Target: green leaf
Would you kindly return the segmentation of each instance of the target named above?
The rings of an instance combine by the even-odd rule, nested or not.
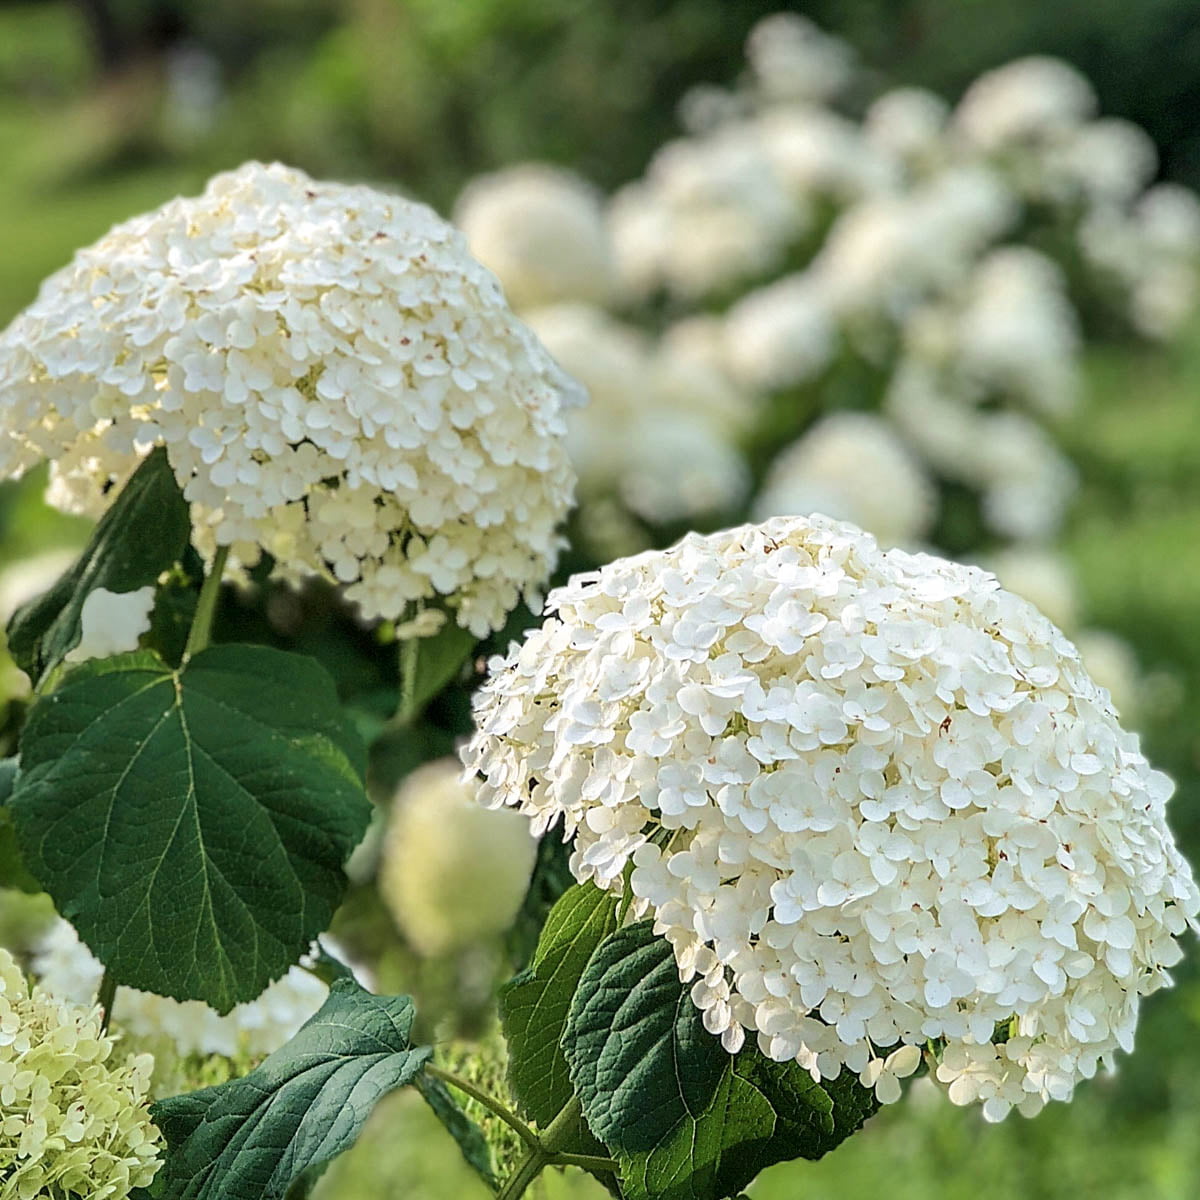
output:
[[[86,597],[98,587],[122,594],[150,586],[183,555],[190,536],[189,508],[178,487],[163,448],[157,448],[145,459],[95,528],[80,558],[47,592],[18,609],[7,626],[8,646],[13,659],[37,684],[78,644],[81,632],[80,615]]]
[[[403,722],[417,719],[436,694],[453,680],[478,643],[478,639],[467,630],[458,626],[451,612],[441,628],[433,637],[411,639],[400,643],[399,649],[401,669],[401,703],[397,717]]]
[[[500,996],[501,1021],[509,1052],[509,1084],[522,1112],[544,1128],[574,1096],[569,1069],[560,1044],[575,990],[596,947],[616,928],[617,898],[589,883],[570,888],[550,912],[531,965],[503,987]]]
[[[311,659],[263,647],[221,645],[201,651],[182,670],[172,670],[150,651],[84,663],[32,707],[22,741],[22,769],[10,804],[24,861],[97,956],[123,984],[181,999],[200,999],[222,1012],[257,995],[292,964],[328,925],[345,887],[342,865],[366,829],[372,811],[362,786],[365,752],[343,719],[331,681]]]
[[[500,1183],[493,1154],[482,1130],[463,1110],[442,1082],[430,1076],[422,1074],[413,1083],[435,1114],[457,1143],[465,1160],[491,1188],[496,1189]]]
[[[616,931],[598,948],[583,974],[568,1017],[563,1046],[588,1125],[621,1161],[624,1190],[630,1200],[716,1200],[738,1194],[767,1165],[797,1157],[818,1158],[853,1133],[876,1108],[873,1094],[850,1075],[832,1085],[816,1083],[796,1062],[775,1063],[750,1044],[732,1056],[705,1030],[687,984],[680,982],[671,946],[645,921]]]
[[[0,759],[0,888],[9,888],[32,894],[40,893],[43,889],[26,868],[17,845],[10,812],[7,806],[15,786],[18,772],[18,761],[14,758]]]
[[[430,1048],[410,1046],[410,1033],[415,1009],[409,997],[375,997],[348,980],[335,983],[325,1004],[289,1042],[248,1075],[219,1086],[157,1102],[150,1113],[167,1140],[164,1196],[169,1200],[282,1200],[295,1181],[352,1146],[377,1101],[388,1093],[415,1080],[431,1054]]]

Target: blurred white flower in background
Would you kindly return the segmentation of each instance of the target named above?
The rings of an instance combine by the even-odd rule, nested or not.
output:
[[[1079,617],[1078,583],[1072,567],[1060,552],[1044,546],[1023,545],[994,551],[983,558],[982,566],[996,575],[1003,587],[1029,601],[1063,631],[1071,633],[1077,628]]]
[[[906,87],[887,92],[872,104],[864,117],[863,133],[868,143],[878,151],[895,157],[911,172],[918,174],[938,168],[947,156],[945,133],[950,111],[945,101],[934,93],[922,88]]]
[[[379,867],[379,892],[405,938],[421,953],[433,957],[447,955],[496,938],[510,927],[526,894],[536,855],[536,844],[526,820],[515,813],[488,811],[475,803],[475,785],[464,781],[458,761],[447,758],[421,766],[404,780],[392,804]]]
[[[113,1008],[113,1027],[139,1037],[167,1037],[180,1055],[265,1056],[285,1044],[324,1002],[329,988],[304,969],[294,965],[284,977],[269,986],[256,1000],[237,1006],[223,1017],[200,1001],[179,1001],[126,987],[118,987]],[[82,1004],[93,1004],[104,970],[67,921],[58,920],[36,949],[32,968],[43,990],[61,1000]]]
[[[77,551],[66,547],[41,552],[14,562],[0,570],[0,625],[6,625],[17,609],[45,593],[72,564],[77,556]]]
[[[101,587],[94,588],[87,594],[80,611],[80,641],[65,657],[66,662],[77,663],[136,650],[140,637],[151,628],[151,614],[155,601],[155,587],[151,585],[126,593],[116,593]]]
[[[818,283],[807,273],[790,275],[745,295],[728,310],[723,331],[724,352],[734,377],[745,386],[763,392],[781,390],[801,384],[820,375],[832,359],[838,343],[837,326]]]
[[[762,19],[752,30],[747,40],[746,55],[756,86],[767,100],[803,100],[825,102],[834,99],[853,79],[856,69],[855,52],[842,40],[827,34],[806,17],[791,12],[781,12]]]
[[[707,340],[709,329],[674,331],[657,347],[648,336],[592,307],[571,305],[533,311],[525,317],[553,356],[587,388],[591,403],[569,415],[568,443],[585,507],[591,498],[617,495],[631,511],[647,521],[665,524],[733,509],[745,498],[750,485],[749,471],[733,438],[752,414],[752,403],[695,344]]]
[[[926,536],[936,514],[936,493],[932,481],[889,422],[875,414],[842,411],[820,419],[802,438],[783,450],[774,460],[752,508],[753,519],[761,521],[771,517],[818,513],[861,526],[885,546],[913,546]]]
[[[1067,138],[1092,116],[1097,106],[1096,96],[1088,80],[1070,65],[1058,59],[1042,56],[1032,56],[1017,60],[983,74],[969,87],[954,112],[955,129],[969,144],[987,151],[1050,143]]]
[[[472,254],[497,275],[513,308],[520,310],[570,301],[603,303],[611,297],[615,284],[615,267],[598,191],[572,172],[536,163],[527,163],[473,179],[458,198],[453,219],[467,237]]]

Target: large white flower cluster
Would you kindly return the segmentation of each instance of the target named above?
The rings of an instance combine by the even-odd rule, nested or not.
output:
[[[148,1093],[154,1064],[151,1056],[116,1056],[116,1038],[101,1029],[101,1013],[98,1007],[73,1005],[53,998],[30,986],[9,952],[0,947],[0,1200],[78,1200],[95,1197],[123,1200],[135,1189],[149,1187],[160,1165],[161,1138],[148,1113]]]
[[[571,867],[578,878],[618,891],[626,868],[637,907],[670,942],[707,1027],[733,1053],[748,1034],[774,1060],[797,1060],[819,1077],[854,1070],[887,1101],[927,1048],[933,1073],[956,1103],[980,1102],[991,1120],[1071,1096],[1075,1084],[1131,1045],[1140,998],[1162,986],[1181,954],[1176,938],[1200,909],[1200,895],[1163,819],[1171,780],[1151,769],[1060,631],[980,569],[878,547],[856,528],[817,517],[746,526],[611,564],[551,594],[552,617],[493,667],[476,705],[477,732],[465,754],[487,804],[518,806],[542,833],[561,819],[574,843]]]
[[[329,989],[313,975],[297,966],[269,987],[256,1000],[236,1006],[223,1017],[200,1001],[180,1001],[122,986],[117,989],[113,1007],[113,1028],[140,1038],[168,1038],[180,1056],[209,1055],[263,1057],[284,1045],[323,1004]],[[91,1003],[101,982],[104,970],[67,921],[58,919],[40,941],[34,954],[33,968],[42,990],[58,999],[77,1004]]]
[[[56,499],[95,512],[151,446],[161,442],[189,502],[201,549],[232,544],[243,563],[267,549],[285,576],[316,572],[338,581],[367,617],[392,617],[440,596],[457,611],[457,621],[480,636],[497,627],[521,597],[534,598],[559,550],[556,527],[570,505],[572,480],[563,439],[563,404],[576,390],[509,309],[495,277],[468,255],[463,237],[424,206],[373,189],[315,182],[297,170],[253,163],[213,179],[200,198],[179,200],[117,227],[44,284],[38,298],[0,337],[0,477],[16,476],[43,457],[54,461]]]
[[[742,502],[750,486],[749,470],[732,437],[753,407],[720,367],[689,346],[691,336],[667,337],[657,344],[639,330],[587,305],[560,305],[526,314],[531,326],[558,361],[587,387],[591,403],[568,416],[568,442],[585,504],[596,497],[616,495],[628,509],[650,523],[667,524],[729,510]]]
[[[783,450],[772,463],[752,509],[755,519],[820,512],[865,528],[884,546],[912,546],[926,536],[937,513],[937,495],[931,479],[888,421],[874,413],[840,412],[821,419],[799,440]]]

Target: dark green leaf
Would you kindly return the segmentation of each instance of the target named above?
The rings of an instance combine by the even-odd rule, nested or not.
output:
[[[501,1020],[509,1051],[509,1083],[514,1096],[523,1112],[542,1126],[548,1125],[573,1096],[568,1066],[560,1045],[572,997],[592,953],[616,926],[617,898],[589,883],[570,888],[550,912],[531,965],[502,988],[500,999]]]
[[[26,868],[18,848],[10,814],[7,805],[14,788],[18,772],[18,761],[14,758],[0,759],[0,887],[19,890],[34,895],[44,890]]]
[[[415,1081],[416,1088],[457,1143],[465,1160],[493,1190],[499,1185],[494,1157],[483,1132],[477,1124],[469,1118],[442,1082],[430,1076],[422,1074]]]
[[[705,1030],[687,984],[680,982],[671,945],[654,934],[648,920],[616,931],[598,948],[583,974],[569,1014],[563,1046],[588,1125],[621,1161],[624,1192],[632,1200],[712,1200],[735,1195],[769,1164],[798,1157],[818,1158],[855,1131],[875,1108],[874,1094],[848,1075],[833,1085],[819,1084],[794,1062],[776,1064],[750,1044],[732,1056]]]
[[[17,610],[8,625],[8,648],[15,662],[38,683],[76,646],[80,637],[80,613],[88,594],[99,587],[122,594],[150,586],[183,555],[190,536],[189,508],[177,485],[163,448],[159,447],[146,458],[97,525],[81,556],[50,590]]]
[[[342,864],[365,831],[372,810],[362,787],[365,752],[343,720],[332,684],[313,660],[263,647],[226,645],[207,648],[176,672],[149,651],[86,663],[66,675],[56,690],[34,703],[22,741],[22,769],[10,804],[24,860],[81,936],[121,983],[181,999],[201,999],[223,1012],[256,996],[287,969],[327,926],[345,888]]]
[[[325,1004],[288,1043],[247,1076],[216,1087],[158,1102],[150,1112],[168,1142],[163,1195],[168,1200],[281,1200],[295,1181],[352,1146],[377,1101],[394,1089],[414,1081],[432,1052],[426,1047],[412,1047],[409,1040],[414,1011],[409,997],[375,997],[348,980],[335,983]]]
[[[452,681],[477,645],[478,639],[468,631],[456,625],[453,614],[448,614],[445,624],[435,636],[409,640],[400,644],[401,680],[401,706],[397,716],[403,721],[411,721],[417,718],[436,694]]]

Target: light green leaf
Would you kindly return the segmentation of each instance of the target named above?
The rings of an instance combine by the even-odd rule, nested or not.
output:
[[[80,642],[80,613],[87,596],[98,587],[122,594],[150,586],[185,553],[190,534],[189,508],[178,487],[163,448],[159,447],[145,459],[99,522],[81,556],[47,592],[18,609],[7,625],[8,648],[14,660],[37,684]]]
[[[765,1167],[791,1158],[818,1158],[856,1130],[875,1108],[874,1094],[849,1076],[835,1085],[818,1084],[794,1062],[775,1064],[750,1044],[733,1056],[704,1027],[687,985],[680,982],[671,945],[653,932],[648,920],[616,931],[598,948],[584,972],[570,1010],[562,1044],[588,1125],[621,1161],[624,1194],[631,1200],[714,1200],[736,1195]]]
[[[413,1083],[435,1114],[457,1143],[464,1159],[491,1188],[496,1189],[499,1184],[494,1156],[482,1130],[464,1111],[441,1081],[423,1073]]]
[[[408,997],[376,997],[349,980],[335,982],[326,1002],[291,1041],[248,1075],[219,1086],[157,1102],[150,1113],[169,1143],[162,1192],[165,1200],[283,1200],[293,1182],[350,1148],[377,1102],[388,1093],[415,1080],[432,1052],[427,1047],[412,1047],[409,1039],[415,1009]]]
[[[441,629],[432,637],[412,639],[401,643],[399,648],[401,677],[400,681],[401,703],[397,717],[404,722],[416,720],[436,694],[454,679],[479,642],[475,636],[455,623],[454,614],[450,613]]]
[[[509,1084],[522,1112],[542,1126],[548,1125],[573,1096],[570,1075],[560,1044],[574,992],[594,950],[616,927],[617,898],[590,883],[571,887],[550,911],[531,965],[503,987],[500,997],[501,1021],[509,1052]]]
[[[10,805],[24,861],[118,982],[179,999],[201,999],[222,1012],[257,995],[291,965],[328,924],[346,886],[341,866],[366,829],[372,809],[362,787],[365,752],[343,719],[332,683],[315,661],[264,647],[225,645],[207,648],[178,671],[148,651],[82,664],[33,705],[22,740],[22,767]]]

